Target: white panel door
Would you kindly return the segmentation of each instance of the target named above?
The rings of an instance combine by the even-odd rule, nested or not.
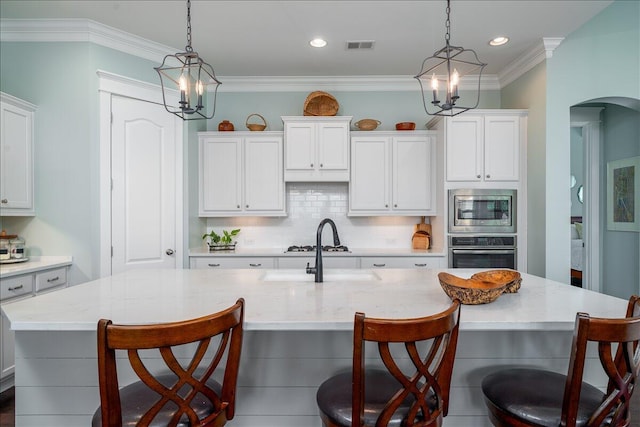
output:
[[[288,170],[297,170],[310,171],[315,168],[315,124],[311,123],[301,123],[295,122],[285,124],[286,145],[285,152],[285,168]]]
[[[349,164],[349,154],[348,131],[349,123],[317,123],[318,156],[319,166],[320,170],[348,170]]]
[[[393,209],[400,210],[406,210],[427,211],[431,209],[432,191],[433,185],[432,181],[431,140],[423,137],[394,137],[393,142]]]
[[[354,212],[361,211],[388,211],[390,207],[390,184],[390,162],[389,143],[387,137],[352,137],[352,144],[351,179],[349,187],[349,195],[350,211]]]
[[[283,177],[282,152],[283,143],[281,137],[246,137],[244,148],[244,186],[245,204],[244,209],[248,211],[284,211],[284,181]]]
[[[481,181],[483,170],[482,160],[483,162],[483,118],[476,116],[467,116],[463,114],[452,118],[447,121],[446,164],[446,176],[448,181]]]
[[[112,274],[133,268],[175,268],[177,252],[176,227],[177,204],[176,199],[176,160],[178,119],[159,105],[134,99],[114,96],[112,100],[112,186]]]
[[[520,144],[519,117],[509,116],[487,116],[485,120],[484,157],[484,179],[488,181],[519,181],[519,166],[520,160],[519,148]]]

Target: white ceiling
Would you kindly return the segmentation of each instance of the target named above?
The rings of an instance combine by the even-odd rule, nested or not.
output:
[[[415,75],[419,70],[423,59],[444,46],[446,1],[442,0],[416,1],[335,1],[325,0],[309,1],[191,0],[192,46],[215,70],[219,76],[378,76]],[[497,0],[452,0],[451,5],[451,44],[475,50],[482,61],[488,63],[485,74],[497,74],[512,62],[541,44],[543,37],[565,37],[608,6],[613,0]],[[163,0],[73,1],[43,0],[1,0],[0,16],[7,19],[68,18],[86,18],[171,47],[170,53],[184,50],[186,43],[186,1]],[[364,51],[346,51],[346,42],[352,40],[375,40],[375,49]],[[511,40],[506,46],[491,48],[487,42],[496,35],[507,35]],[[322,49],[312,49],[307,41],[318,36],[328,40],[328,46]]]

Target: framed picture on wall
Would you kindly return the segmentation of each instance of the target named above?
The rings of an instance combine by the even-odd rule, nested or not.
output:
[[[617,231],[629,231],[640,232],[640,156],[630,158],[607,162],[607,229]]]

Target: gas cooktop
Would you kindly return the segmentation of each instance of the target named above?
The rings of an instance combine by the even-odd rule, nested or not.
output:
[[[287,248],[286,252],[316,252],[316,246],[306,245],[295,245]],[[322,246],[322,251],[329,252],[349,252],[349,248],[343,245],[337,246],[324,245],[326,246]]]

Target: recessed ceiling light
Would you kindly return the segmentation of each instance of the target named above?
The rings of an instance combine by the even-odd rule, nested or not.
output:
[[[327,41],[323,39],[319,38],[316,38],[312,40],[308,43],[313,47],[320,48],[327,46]]]
[[[506,44],[509,40],[509,38],[504,36],[498,36],[500,37],[496,37],[488,42],[492,46],[500,46]]]

